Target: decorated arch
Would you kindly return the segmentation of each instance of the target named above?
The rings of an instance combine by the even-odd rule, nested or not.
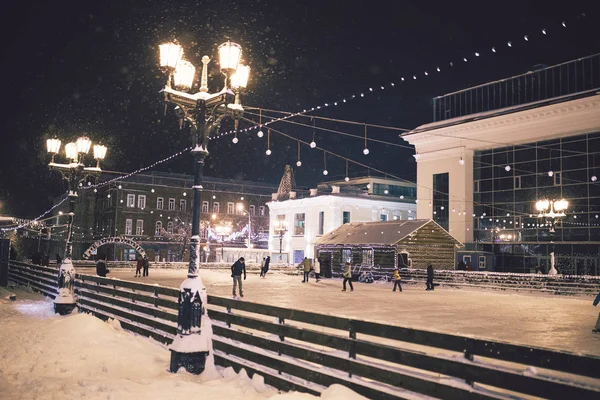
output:
[[[100,240],[94,243],[84,252],[83,257],[84,259],[88,259],[92,254],[95,250],[104,245],[109,244],[120,244],[129,246],[136,250],[142,257],[146,257],[146,254],[143,248],[136,242],[130,239],[123,237],[107,237]]]

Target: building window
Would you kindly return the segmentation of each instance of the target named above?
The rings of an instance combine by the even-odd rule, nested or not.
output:
[[[516,189],[520,189],[521,187],[521,176],[515,176],[514,179],[514,188]]]
[[[228,202],[227,205],[227,214],[234,214],[234,203],[232,202]]]
[[[162,197],[158,197],[157,200],[157,204],[156,208],[160,210],[162,210],[164,207],[164,199]]]
[[[553,176],[554,178],[554,185],[557,186],[562,185],[562,173],[560,172],[554,172]]]
[[[343,211],[343,219],[342,224],[350,223],[351,217],[350,211]]]
[[[244,210],[243,203],[237,203],[236,206],[236,214],[238,215],[242,215]]]
[[[168,204],[168,210],[174,211],[175,209],[175,200],[174,198],[170,198]]]
[[[139,218],[136,222],[136,235],[143,235],[143,220],[139,220]]]
[[[263,206],[259,206],[259,214],[260,216],[264,216],[265,214],[265,207]]]
[[[179,207],[180,211],[186,211],[186,207],[187,203],[186,200],[182,199],[180,199]]]
[[[364,265],[372,266],[373,265],[374,251],[373,249],[368,249],[366,250],[362,250],[362,257],[361,264]]]
[[[480,182],[481,181],[477,180],[475,181],[474,182],[474,193],[479,193],[480,191]]]
[[[219,211],[220,209],[219,202],[213,202],[213,213],[218,213],[221,211]]]
[[[138,208],[143,209],[146,207],[146,195],[138,195]]]
[[[387,221],[388,219],[388,215],[386,214],[380,214],[380,221],[383,222]]]
[[[206,239],[207,237],[207,229],[201,227],[200,232],[200,238],[202,239]]]
[[[135,194],[128,194],[127,197],[127,207],[135,207]]]
[[[207,201],[203,201],[202,204],[202,212],[207,213],[209,212],[209,202]]]
[[[167,233],[172,234],[173,234],[173,228],[174,226],[172,221],[169,221],[167,225]]]
[[[303,213],[297,213],[299,214],[295,214],[294,225],[294,235],[304,235],[305,227],[305,214]]]
[[[132,235],[132,219],[126,219],[125,230],[125,234],[128,235]]]
[[[352,258],[352,250],[350,249],[342,249],[342,263],[346,263],[347,262],[352,263],[353,259]],[[345,268],[343,265],[342,268]]]
[[[319,213],[318,228],[318,233],[319,235],[323,235],[324,233],[324,211],[320,211]]]
[[[155,225],[155,236],[161,236],[162,227],[162,223],[161,221],[157,221]]]
[[[255,214],[255,207],[254,205],[250,205],[249,207],[249,211],[250,215],[254,216]]]

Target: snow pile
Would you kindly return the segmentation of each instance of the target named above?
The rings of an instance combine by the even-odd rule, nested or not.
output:
[[[131,334],[123,330],[117,321],[104,322],[90,315],[77,313],[67,316],[54,315],[52,301],[17,289],[18,301],[0,300],[0,397],[7,400],[26,399],[50,400],[91,399],[115,400],[140,398],[146,400],[161,399],[241,399],[248,400],[269,398],[291,400],[316,398],[314,396],[297,393],[277,394],[276,390],[265,385],[263,378],[255,375],[251,380],[243,369],[238,375],[230,368],[218,371],[215,367],[211,356],[204,374],[196,376],[183,372],[172,374],[168,372],[170,354],[166,347],[153,340]],[[348,389],[334,385],[323,393],[322,398],[330,400],[345,399],[364,399]]]

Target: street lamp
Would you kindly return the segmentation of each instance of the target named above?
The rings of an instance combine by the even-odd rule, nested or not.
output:
[[[570,204],[564,199],[554,201],[545,199],[536,202],[536,209],[539,213],[537,218],[545,218],[549,220],[550,228],[549,230],[552,247],[552,251],[550,253],[550,260],[551,268],[548,274],[551,275],[556,275],[558,271],[556,270],[555,265],[554,243],[553,238],[555,231],[555,225],[558,219],[566,216],[565,212]]]
[[[242,204],[238,204],[237,207],[240,212],[244,213],[245,212],[247,214],[248,218],[248,248],[250,248],[252,247],[251,242],[251,216],[249,212],[244,208]]]
[[[200,335],[202,317],[206,300],[206,289],[198,276],[200,244],[199,228],[200,212],[200,199],[203,188],[203,170],[205,159],[209,153],[207,148],[208,140],[216,134],[223,118],[230,117],[234,119],[236,130],[239,119],[243,116],[243,109],[239,100],[239,94],[246,86],[248,78],[245,72],[243,78],[237,75],[240,65],[242,50],[240,45],[229,41],[218,47],[220,68],[225,78],[222,90],[213,94],[208,92],[208,64],[211,59],[207,56],[202,57],[202,70],[199,91],[192,94],[186,92],[193,87],[195,69],[190,62],[183,60],[183,49],[176,43],[167,43],[160,46],[160,65],[168,77],[165,87],[161,91],[165,104],[172,103],[181,126],[185,123],[190,126],[194,160],[194,171],[192,227],[192,235],[190,241],[190,258],[187,278],[180,286],[178,321],[178,333],[171,347],[171,360],[170,371],[175,372],[182,366],[190,373],[199,374],[203,372],[207,351],[199,343],[203,342],[195,335]]]
[[[221,237],[222,247],[221,261],[223,261],[224,257],[224,243],[225,237],[229,236],[231,234],[232,230],[232,229],[231,225],[227,224],[220,224],[216,226],[216,234]]]
[[[287,228],[286,224],[284,220],[278,220],[278,224],[274,227],[274,233],[279,236],[280,251],[279,252],[279,260],[281,263],[282,257],[282,242],[284,234],[287,232]]]
[[[58,294],[54,301],[54,311],[62,315],[71,313],[76,305],[74,291],[75,270],[72,263],[72,231],[74,218],[75,202],[78,196],[77,191],[79,183],[88,175],[95,175],[101,173],[100,160],[105,159],[107,147],[97,144],[93,146],[93,156],[97,164],[93,167],[84,167],[85,156],[89,153],[92,142],[89,138],[82,136],[75,141],[65,145],[65,156],[69,163],[55,163],[55,157],[60,152],[61,141],[55,138],[47,140],[47,150],[51,157],[51,161],[48,165],[52,169],[59,171],[64,179],[68,181],[69,191],[68,195],[69,201],[68,225],[64,256],[59,269]]]

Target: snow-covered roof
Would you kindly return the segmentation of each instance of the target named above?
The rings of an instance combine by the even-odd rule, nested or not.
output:
[[[386,245],[391,246],[401,241],[410,235],[422,229],[431,231],[435,236],[441,240],[445,240],[452,241],[455,245],[462,246],[462,244],[433,220],[421,219],[419,220],[400,220],[381,222],[363,222],[349,223],[345,224],[316,240],[315,245]]]

